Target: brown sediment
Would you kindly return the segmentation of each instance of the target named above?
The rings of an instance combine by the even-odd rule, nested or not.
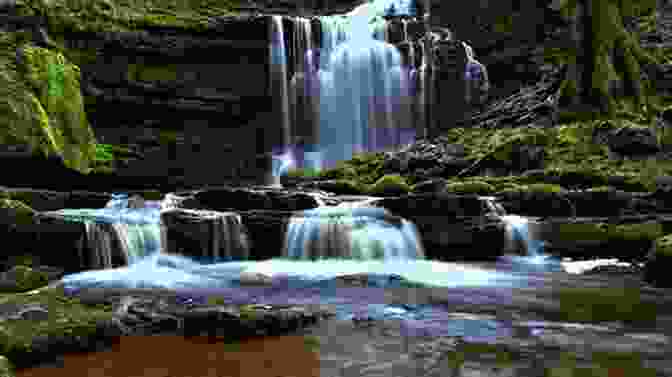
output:
[[[15,377],[56,377],[60,376],[119,377],[217,377],[251,376],[262,377],[319,377],[319,358],[317,353],[311,351],[303,336],[293,335],[255,338],[232,344],[213,338],[158,335],[156,336],[120,336],[110,349],[98,352],[65,354],[59,366],[46,366],[16,370]]]

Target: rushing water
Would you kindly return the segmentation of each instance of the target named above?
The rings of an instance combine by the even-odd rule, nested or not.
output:
[[[281,16],[273,16],[271,53],[273,68],[271,72],[274,93],[281,109],[283,126],[287,120],[292,124],[282,129],[291,134],[289,140],[283,139],[277,153],[289,157],[277,158],[300,167],[319,169],[332,166],[339,161],[350,159],[354,153],[395,148],[414,140],[416,132],[412,115],[417,86],[411,81],[419,78],[414,69],[417,52],[411,43],[408,58],[403,59],[398,48],[389,43],[388,23],[382,15],[415,16],[415,3],[410,1],[375,0],[362,4],[346,14],[319,17],[321,46],[314,46],[313,30],[309,19],[300,17],[287,18],[293,26],[293,40],[286,39]],[[403,40],[408,40],[407,28],[403,27]],[[284,173],[284,169],[275,169],[278,175]],[[420,119],[423,112],[418,109]],[[409,20],[403,20],[404,27]]]

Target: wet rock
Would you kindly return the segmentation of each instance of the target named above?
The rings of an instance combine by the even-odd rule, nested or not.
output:
[[[256,273],[244,271],[240,273],[238,281],[240,285],[247,286],[267,285],[271,285],[273,281],[271,277],[267,275],[260,273]]]
[[[42,272],[36,271],[29,267],[25,266],[15,266],[8,271],[0,273],[0,289],[5,292],[24,292],[47,285],[48,281],[48,276]]]
[[[610,150],[624,156],[634,156],[649,155],[660,151],[655,131],[651,128],[637,127],[622,127],[610,132],[607,140],[607,144]]]
[[[447,184],[447,180],[442,178],[435,178],[437,179],[432,179],[417,183],[413,187],[413,191],[416,193],[440,192],[444,190]]]
[[[644,269],[644,280],[658,287],[671,288],[672,286],[672,279],[669,272],[669,267],[672,262],[672,237],[668,235],[657,239],[653,244],[647,256],[647,260]]]
[[[423,194],[412,194],[394,198],[385,198],[372,203],[373,206],[385,208],[394,215],[399,216],[412,222],[416,225],[424,246],[426,257],[448,260],[463,258],[491,258],[499,255],[503,252],[504,236],[504,224],[499,218],[486,216],[489,212],[485,200],[476,195],[459,195],[443,193],[425,193]],[[474,250],[480,251],[475,254]]]
[[[6,191],[12,199],[21,201],[37,211],[46,211],[57,210],[65,208],[68,198],[68,193],[62,192],[33,189],[16,189],[12,188],[6,190]]]
[[[246,228],[242,223],[239,215],[232,212],[224,212],[183,209],[169,209],[161,212],[161,222],[165,227],[167,245],[165,247],[168,252],[197,258],[205,260],[238,260],[247,258],[249,251],[249,240]]]
[[[104,208],[108,202],[112,199],[112,195],[107,193],[84,191],[70,191],[66,200],[64,208],[74,209],[83,208],[92,208],[90,209]]]
[[[242,211],[253,210],[300,210],[314,208],[318,206],[314,197],[305,193],[299,192],[292,192],[285,190],[256,189],[238,188],[218,188],[216,189],[209,189],[198,192],[194,196],[202,208],[221,211],[232,210]]]

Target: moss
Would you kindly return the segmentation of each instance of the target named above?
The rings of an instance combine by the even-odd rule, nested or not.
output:
[[[80,337],[92,335],[96,332],[98,324],[109,321],[112,317],[112,308],[108,305],[84,305],[77,299],[64,296],[62,289],[46,289],[36,293],[8,294],[0,297],[0,304],[20,307],[28,305],[36,305],[49,309],[49,319],[45,321],[8,320],[3,322],[0,328],[0,352],[16,365],[19,365],[25,355],[31,351],[32,341],[38,338],[57,337]]]
[[[156,65],[134,64],[129,64],[128,69],[128,81],[135,81],[158,82],[160,83],[173,82],[178,81],[177,68],[174,64]]]
[[[178,131],[171,130],[165,129],[161,129],[158,133],[158,138],[161,145],[170,145],[175,144],[179,141],[183,134]]]
[[[9,272],[14,278],[15,286],[9,287],[3,287],[3,292],[25,292],[48,285],[48,276],[44,273],[38,271],[34,271],[31,267],[19,265],[20,266],[14,266]]]
[[[63,33],[70,31],[125,31],[137,29],[156,27],[177,27],[194,30],[204,30],[210,17],[231,14],[236,2],[231,0],[193,0],[185,1],[171,0],[153,1],[131,0],[17,0],[17,7],[21,15],[31,16],[36,15],[46,16],[50,32]]]
[[[411,188],[403,177],[399,175],[393,174],[388,174],[390,175],[385,175],[380,178],[373,184],[369,186],[367,191],[371,194],[376,195],[399,195],[407,193],[411,191]]]
[[[590,356],[593,365],[577,367],[577,354],[570,352],[563,352],[560,359],[561,365],[554,367],[546,367],[544,370],[544,377],[575,377],[584,376],[588,377],[597,376],[626,376],[635,375],[645,377],[652,377],[656,376],[656,369],[645,367],[643,363],[641,354],[637,352],[613,352],[595,351]]]
[[[556,184],[536,183],[522,186],[519,187],[525,192],[531,192],[552,193],[558,193],[567,191],[561,186]]]
[[[85,173],[89,171],[89,164],[95,154],[94,147],[95,140],[84,113],[79,83],[79,69],[65,60],[62,55],[18,41],[17,36],[12,33],[0,32],[0,126],[6,130],[0,137],[0,142],[8,144],[27,144],[33,149],[48,155],[55,153],[62,157],[66,166]],[[24,56],[23,63],[18,65],[16,59],[16,51],[20,48]]]
[[[12,377],[15,375],[14,372],[14,368],[10,361],[4,356],[0,355],[0,377]]]
[[[657,254],[664,257],[672,259],[672,235],[668,235],[661,237],[657,238],[655,242],[655,249]]]
[[[609,228],[608,231],[610,239],[620,239],[626,241],[630,241],[647,240],[651,241],[655,240],[663,235],[663,228],[661,224],[657,222],[645,222],[647,223],[625,224],[617,225]]]
[[[3,224],[11,226],[22,225],[28,225],[34,223],[37,212],[27,205],[20,201],[8,199],[0,199],[0,212],[2,216],[0,220]]]
[[[302,169],[297,168],[293,169],[288,170],[286,175],[291,178],[313,177],[317,177],[321,176],[319,170],[315,169]]]
[[[505,368],[512,365],[513,357],[513,353],[508,350],[507,347],[501,344],[496,344],[477,342],[460,342],[454,351],[450,351],[445,354],[446,360],[450,368],[459,368],[467,360],[473,358],[479,359],[484,355],[494,355],[495,365],[499,368]]]
[[[640,289],[636,288],[602,288],[563,288],[556,294],[559,301],[562,320],[572,322],[591,322],[618,321],[644,323],[649,323],[656,320],[656,307],[655,303],[641,301]]]
[[[473,181],[457,182],[452,182],[447,184],[445,190],[446,192],[462,194],[474,194],[487,195],[495,192],[496,191],[495,187],[488,183],[480,181],[472,180]]]

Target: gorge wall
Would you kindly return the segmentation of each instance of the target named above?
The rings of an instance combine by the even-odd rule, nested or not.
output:
[[[127,162],[118,166],[113,178],[102,180],[101,186],[153,187],[167,184],[181,186],[257,181],[270,168],[268,159],[263,156],[278,139],[279,121],[269,89],[269,17],[260,14],[317,15],[345,12],[364,1],[323,1],[251,2],[235,5],[235,11],[225,15],[213,15],[190,26],[183,23],[138,23],[134,26],[112,27],[83,18],[70,23],[59,21],[60,15],[43,12],[25,12],[26,5],[43,4],[37,0],[12,1],[0,8],[0,32],[28,32],[36,44],[62,51],[66,58],[80,67],[85,110],[98,142],[128,146],[132,152]],[[495,5],[505,10],[518,7],[521,12],[545,14],[545,9],[509,1],[502,2],[482,1],[455,6],[444,2],[432,1],[432,25],[451,28],[456,38],[470,41],[477,52],[484,52],[483,63],[506,66],[512,58],[501,58],[501,43],[512,40],[508,32],[480,30],[485,25],[493,25],[498,21],[490,16]],[[56,182],[34,174],[35,164],[0,178],[0,184],[56,188],[60,185],[72,186],[81,180],[82,189],[94,185],[96,174],[83,178],[69,171],[71,179]],[[543,25],[544,16],[533,18],[536,22],[515,22],[526,26],[513,34],[533,36]],[[409,24],[409,32],[419,38],[423,32],[421,23]],[[287,46],[293,37],[293,23],[285,20]],[[39,169],[58,168],[52,161],[40,165]],[[15,156],[17,148],[4,146],[5,152]],[[520,49],[503,54],[519,56]],[[402,41],[392,40],[394,44],[400,45]],[[497,73],[489,75],[496,81]]]

